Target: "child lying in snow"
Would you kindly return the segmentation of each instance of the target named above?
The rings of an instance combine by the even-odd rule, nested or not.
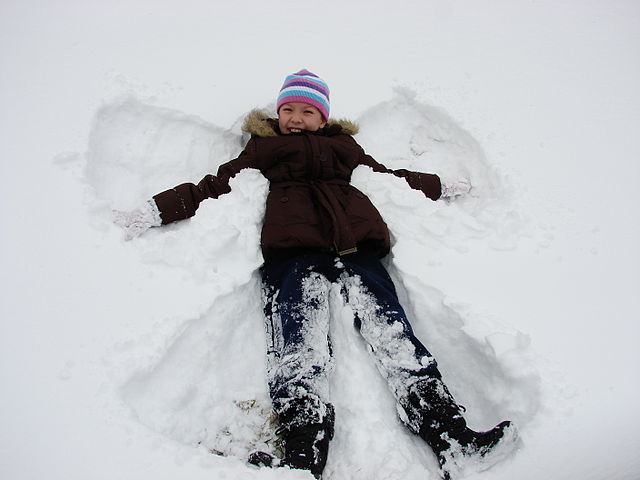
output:
[[[261,269],[268,350],[268,379],[273,407],[277,413],[286,452],[282,462],[263,452],[251,454],[250,463],[272,466],[278,464],[306,470],[321,478],[334,428],[334,409],[328,398],[328,373],[332,362],[329,336],[328,297],[331,283],[338,283],[355,314],[355,324],[368,344],[374,359],[398,403],[401,419],[409,429],[423,438],[436,454],[446,479],[459,461],[469,457],[486,462],[515,444],[516,431],[508,420],[481,434],[468,428],[457,404],[443,382],[434,358],[416,337],[398,299],[393,282],[379,259],[390,251],[389,229],[369,199],[349,183],[352,172],[359,164],[406,179],[407,184],[433,200],[460,195],[470,190],[468,181],[444,186],[437,175],[387,168],[365,153],[352,137],[358,130],[351,122],[329,120],[329,89],[324,81],[306,69],[286,77],[277,100],[277,120],[257,111],[250,112],[242,128],[252,136],[239,157],[221,166],[216,175],[208,175],[197,184],[186,183],[156,195],[140,209],[128,213],[117,212],[116,221],[131,239],[152,227],[191,217],[205,198],[216,198],[230,191],[229,180],[244,168],[258,169],[270,182],[261,241],[265,262]]]

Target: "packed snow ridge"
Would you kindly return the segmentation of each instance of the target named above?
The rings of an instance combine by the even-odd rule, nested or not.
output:
[[[134,340],[125,351],[114,351],[113,356],[126,355],[129,374],[118,388],[121,397],[142,424],[177,442],[221,455],[243,459],[254,449],[277,452],[278,447],[266,384],[265,345],[258,270],[262,261],[258,240],[268,184],[258,171],[245,170],[232,180],[232,193],[204,203],[193,219],[150,231],[125,245],[149,268],[184,285],[193,285],[198,307],[186,305],[184,317],[159,319],[158,327]],[[463,308],[449,303],[445,293],[431,285],[432,269],[447,252],[464,252],[470,242],[486,242],[498,250],[514,247],[523,226],[512,204],[506,183],[488,164],[478,143],[441,110],[417,101],[413,92],[399,89],[391,100],[374,105],[357,120],[361,128],[357,140],[369,154],[388,167],[437,173],[445,180],[469,179],[473,188],[467,196],[450,202],[431,202],[400,179],[359,166],[351,182],[369,196],[389,225],[393,238],[392,254],[385,260],[418,336],[433,353],[455,397],[467,407],[469,426],[482,430],[507,417],[523,428],[540,408],[539,378],[533,364],[527,335],[488,319],[467,318]],[[91,206],[105,226],[109,223],[111,209],[133,209],[156,193],[186,181],[196,181],[239,154],[245,141],[239,129],[241,118],[230,128],[217,127],[193,116],[145,104],[131,97],[104,106],[97,114],[92,129],[85,173]],[[352,310],[344,303],[335,287],[329,293],[335,367],[330,388],[336,411],[336,432],[325,474],[326,479],[438,479],[437,462],[424,443],[405,429],[397,418],[394,400],[368,353],[366,345],[354,327]],[[131,314],[145,316],[145,305],[138,305]],[[168,288],[156,294],[171,296],[177,292]]]

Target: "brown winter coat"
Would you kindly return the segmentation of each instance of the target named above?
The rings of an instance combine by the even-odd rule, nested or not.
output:
[[[367,165],[377,172],[389,173],[405,179],[411,188],[422,191],[427,197],[436,200],[441,196],[441,183],[437,175],[389,169],[368,156],[350,135],[357,133],[357,126],[349,122],[330,123],[316,132],[306,132],[281,135],[276,121],[257,110],[248,115],[242,128],[252,136],[239,157],[219,167],[216,175],[207,175],[196,185],[189,183],[183,184],[154,196],[163,224],[193,216],[201,201],[207,198],[215,198],[230,191],[229,180],[244,168],[258,169],[270,182],[260,246],[266,259],[284,249],[303,248],[333,251],[342,256],[353,252],[359,247],[373,249],[380,257],[388,253],[390,246],[388,229],[376,208],[364,194],[350,184],[352,172],[358,165]]]

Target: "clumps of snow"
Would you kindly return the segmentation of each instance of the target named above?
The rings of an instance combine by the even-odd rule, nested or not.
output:
[[[348,307],[352,309],[354,315],[360,325],[360,333],[365,340],[381,374],[388,383],[391,390],[397,397],[406,397],[408,388],[412,382],[412,376],[415,380],[415,373],[423,370],[430,365],[436,365],[435,358],[426,355],[421,357],[417,354],[415,345],[403,334],[405,327],[399,320],[391,321],[393,313],[384,311],[363,285],[359,276],[344,276],[340,279],[344,284]]]
[[[299,335],[293,335],[286,343],[283,335],[279,316],[285,307],[277,303],[276,294],[269,292],[263,293],[270,303],[268,309],[272,313],[265,321],[268,353],[267,364],[267,377],[273,388],[280,391],[280,404],[276,406],[279,413],[286,412],[292,400],[303,398],[310,403],[305,412],[307,419],[291,418],[292,425],[313,418],[314,422],[321,423],[327,414],[326,405],[329,401],[329,389],[327,379],[333,367],[329,337],[329,307],[328,298],[330,287],[328,280],[318,273],[312,272],[302,280],[302,303],[286,307],[291,310],[287,313],[292,319],[303,318]]]
[[[114,346],[114,378],[129,377],[120,384],[121,398],[141,423],[179,443],[242,459],[253,449],[276,451],[267,385],[266,345],[258,269],[262,262],[258,241],[268,183],[257,171],[242,171],[232,182],[232,192],[214,201],[205,201],[193,219],[148,231],[140,238],[121,244],[157,284],[157,304],[186,312],[179,318],[156,318],[157,327],[124,341],[129,346],[120,352]],[[469,195],[453,202],[432,202],[398,178],[361,167],[354,172],[353,184],[371,197],[392,230],[394,248],[386,262],[416,333],[434,356],[455,398],[467,407],[470,425],[480,430],[507,418],[523,427],[539,409],[538,375],[530,360],[527,335],[484,318],[480,324],[448,303],[445,294],[430,284],[431,269],[445,252],[464,252],[475,240],[488,238],[498,248],[507,248],[517,239],[520,219],[504,196],[504,184],[486,160],[476,141],[442,111],[418,101],[411,92],[399,90],[391,101],[375,105],[360,118],[361,133],[356,137],[368,153],[388,167],[439,173],[446,180],[469,179],[473,187]],[[239,153],[243,139],[237,129],[225,129],[179,112],[147,105],[130,98],[106,105],[95,115],[85,170],[92,210],[102,218],[102,229],[110,228],[110,210],[135,208],[156,193],[186,181],[196,181]],[[438,465],[425,443],[406,429],[397,418],[396,402],[370,356],[366,343],[353,325],[353,309],[343,302],[338,286],[332,285],[328,293],[335,368],[330,378],[329,395],[336,409],[336,430],[325,474],[326,479],[412,479],[438,478]],[[144,305],[132,306],[132,320],[150,315]]]
[[[123,398],[142,423],[174,439],[187,444],[206,446],[210,451],[245,458],[251,449],[266,449],[272,439],[271,432],[270,404],[265,382],[264,343],[259,297],[247,298],[239,305],[237,292],[215,298],[212,309],[198,318],[185,320],[173,337],[168,339],[165,352],[151,364],[137,365],[132,376],[122,387]],[[241,288],[246,292],[260,293],[255,277]]]

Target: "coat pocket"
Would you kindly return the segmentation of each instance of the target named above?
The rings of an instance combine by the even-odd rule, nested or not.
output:
[[[268,194],[265,216],[265,223],[283,226],[298,224],[314,224],[318,223],[318,208],[313,199],[308,188],[291,187],[274,190]]]

